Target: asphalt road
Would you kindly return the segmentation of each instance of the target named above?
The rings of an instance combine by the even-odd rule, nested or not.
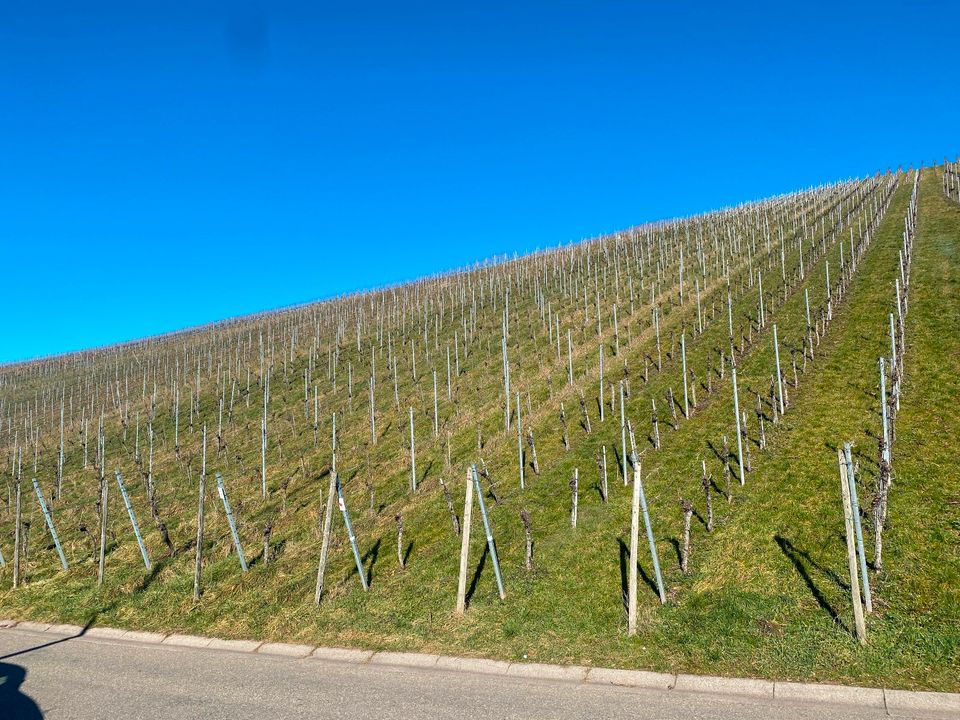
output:
[[[416,718],[654,718],[665,720],[802,718],[854,720],[887,717],[882,711],[820,705],[791,705],[749,698],[502,677],[438,670],[351,664],[149,644],[85,637],[66,639],[29,631],[9,629],[0,631],[0,720],[21,720],[74,718],[84,720],[183,718],[256,718],[260,720],[311,718],[377,719]]]

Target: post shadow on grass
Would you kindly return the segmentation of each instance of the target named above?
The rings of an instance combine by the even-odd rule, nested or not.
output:
[[[617,446],[615,442],[612,447],[614,458],[615,467],[617,468],[619,474],[622,478],[623,472],[623,466],[620,454]]]
[[[599,480],[594,483],[592,487],[596,492],[601,501],[605,500],[603,499],[603,489]]]
[[[707,445],[710,451],[712,452],[716,459],[722,463],[726,463],[728,458],[724,458],[722,448],[717,448],[714,444],[712,440],[708,439],[707,441]]]
[[[697,509],[698,508],[694,507],[693,512],[694,517],[706,528],[707,526],[707,522],[706,520]]]
[[[810,557],[807,552],[799,550],[787,539],[776,534],[773,538],[783,553],[792,564],[805,583],[819,605],[839,625],[849,630],[841,619],[838,613],[830,604],[814,582],[804,562],[817,569],[823,570]]]
[[[404,566],[406,566],[412,553],[414,546],[414,541],[411,541],[407,546],[404,552],[403,557],[403,562]]]
[[[379,556],[379,552],[383,538],[378,538],[377,540],[368,552],[362,556],[361,563],[365,565],[369,559],[369,565],[366,570],[367,574],[367,585],[372,584],[373,574],[374,567]]]
[[[475,592],[489,553],[489,548],[485,543],[483,552],[479,561],[469,587],[465,595],[465,602],[468,607]]]
[[[668,539],[669,543],[673,546],[677,558],[678,566],[682,567],[682,554],[681,545],[679,539],[672,537]]]
[[[427,463],[425,468],[421,474],[421,476],[418,482],[418,485],[425,483],[431,471],[434,464],[434,460],[430,459]]]
[[[0,707],[3,713],[3,717],[13,720],[40,720],[43,716],[37,703],[20,689],[26,677],[26,670],[22,666],[0,662]]]
[[[142,592],[148,588],[157,577],[165,564],[164,559],[155,559],[150,570],[140,581],[135,588],[133,592],[137,593]]]
[[[620,568],[622,597],[625,611],[627,609],[628,589],[628,578],[627,571],[629,560],[629,549],[622,539],[618,538],[617,540],[619,548],[619,562]],[[648,576],[638,561],[637,566],[639,576],[659,598],[659,592],[656,585],[652,579]]]

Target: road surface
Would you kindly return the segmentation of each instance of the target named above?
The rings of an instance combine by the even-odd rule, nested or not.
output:
[[[258,719],[327,718],[392,720],[402,718],[551,718],[655,718],[662,720],[803,718],[856,720],[887,717],[883,711],[824,705],[791,705],[749,698],[483,675],[443,670],[353,664],[151,644],[86,637],[66,638],[13,628],[0,630],[0,720],[22,720],[74,718],[80,720],[187,718]]]

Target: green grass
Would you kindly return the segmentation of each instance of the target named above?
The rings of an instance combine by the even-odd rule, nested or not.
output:
[[[215,492],[208,496],[207,551],[201,601],[192,601],[192,547],[167,560],[148,515],[143,486],[132,460],[132,427],[123,446],[114,417],[108,455],[123,467],[157,567],[145,573],[114,484],[106,583],[97,588],[95,553],[76,528],[83,521],[95,533],[95,471],[80,469],[77,435],[70,436],[64,500],[54,507],[73,567],[60,573],[31,496],[24,495],[32,524],[25,585],[10,592],[10,565],[0,571],[0,613],[23,618],[387,649],[413,649],[511,659],[960,691],[960,492],[952,465],[960,429],[960,267],[960,208],[944,198],[933,170],[922,181],[907,330],[906,383],[898,421],[884,571],[872,575],[877,611],[867,619],[869,643],[861,649],[853,638],[835,446],[852,440],[861,466],[861,505],[868,505],[879,429],[876,360],[889,351],[886,327],[911,180],[905,177],[815,357],[791,394],[791,407],[780,425],[767,424],[768,448],[751,447],[753,470],[730,502],[715,493],[716,530],[710,536],[695,518],[690,575],[681,574],[675,545],[683,531],[679,498],[691,499],[702,516],[701,457],[722,488],[722,467],[708,446],[733,433],[729,371],[710,396],[700,387],[694,417],[671,430],[663,394],[670,386],[683,401],[678,356],[642,383],[643,355],[656,356],[646,306],[629,315],[626,289],[621,287],[621,357],[614,357],[609,317],[603,318],[609,380],[619,379],[624,358],[630,363],[629,415],[634,423],[669,602],[661,608],[648,581],[653,572],[642,541],[639,633],[628,639],[622,598],[630,524],[629,489],[619,480],[613,448],[619,446],[618,416],[610,410],[602,425],[591,403],[592,435],[580,429],[577,396],[567,385],[565,336],[560,361],[539,328],[539,310],[518,294],[510,352],[516,387],[530,394],[542,476],[527,472],[528,491],[517,489],[516,436],[503,433],[498,310],[483,313],[452,402],[445,400],[445,334],[430,361],[418,356],[419,383],[402,370],[400,411],[395,411],[385,356],[378,355],[378,442],[370,446],[365,375],[355,377],[354,410],[347,411],[342,364],[336,404],[325,394],[324,409],[341,411],[340,467],[372,587],[362,594],[339,517],[327,583],[331,593],[319,608],[312,605],[329,450],[329,424],[322,424],[319,450],[302,413],[303,347],[284,381],[280,343],[275,360],[271,429],[284,447],[270,446],[271,496],[259,500],[258,391],[255,378],[248,411],[240,399],[222,459],[211,450],[210,471],[223,470],[252,566],[241,576]],[[840,248],[834,243],[783,300],[778,257],[764,269],[764,287],[781,299],[767,308],[768,324],[738,363],[741,403],[756,439],[755,393],[766,394],[773,368],[770,323],[778,324],[785,375],[792,380],[788,355],[805,333],[803,286],[817,307],[824,302],[826,258],[836,280]],[[465,618],[453,616],[459,548],[436,477],[444,472],[460,515],[465,464],[482,456],[494,475],[501,504],[487,496],[508,596],[499,602],[476,510],[468,582],[473,589]],[[158,420],[157,480],[161,510],[179,547],[193,538],[199,431],[186,430],[187,400],[180,411],[184,461],[174,459],[170,418]],[[715,348],[726,344],[726,289],[718,282],[704,290],[704,308],[718,307],[703,336],[688,335],[688,361],[702,381]],[[570,296],[561,327],[574,326],[576,383],[596,402],[596,348],[579,299]],[[664,297],[663,347],[697,319],[689,285],[684,306]],[[420,493],[409,496],[406,404],[416,407]],[[601,444],[607,444],[611,502],[600,502],[594,458]],[[524,570],[521,507],[532,512],[535,543],[533,572]],[[410,554],[407,570],[398,568],[393,516],[402,511]],[[646,441],[651,396],[659,402],[663,448],[655,452]],[[569,528],[569,477],[576,466],[581,476],[579,527]],[[439,441],[432,434],[432,366],[438,369],[443,427]],[[41,478],[48,496],[56,436],[41,436]],[[265,566],[260,558],[262,524],[273,517],[275,561]],[[564,453],[557,414],[563,400],[573,449]],[[755,289],[735,298],[738,318],[754,311]],[[201,405],[208,425],[216,426],[216,398],[207,391]],[[444,431],[451,431],[453,468],[444,471]],[[374,479],[378,512],[370,513],[364,478]],[[4,516],[2,545],[9,562],[12,523]],[[348,320],[343,352],[357,352]],[[326,382],[326,352],[315,363]],[[483,451],[475,450],[478,424],[484,437]],[[796,253],[789,254],[789,279],[795,275]]]

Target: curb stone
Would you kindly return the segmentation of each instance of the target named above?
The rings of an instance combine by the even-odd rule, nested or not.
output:
[[[437,669],[461,672],[467,672],[480,674],[501,675],[506,675],[510,666],[510,662],[478,658],[464,658],[448,656],[439,656],[436,665]]]
[[[213,639],[199,636],[176,634],[171,634],[166,637],[161,644],[185,647],[202,648],[208,647]]]
[[[960,694],[917,691],[894,690],[886,689],[884,693],[888,714],[895,716],[908,713],[914,715],[919,712],[927,716],[960,718]]]
[[[749,678],[732,678],[683,674],[678,673],[674,689],[680,692],[691,692],[742,695],[773,700],[775,695],[773,681]]]
[[[823,684],[813,684],[786,682],[775,682],[774,687],[774,699],[796,702],[814,702],[832,704],[847,704],[883,710],[886,708],[883,689],[877,688],[870,688]]]
[[[507,670],[507,676],[536,679],[557,680],[564,680],[580,682],[584,682],[589,668],[578,666],[563,666],[535,663],[511,663]]]
[[[597,685],[606,685],[697,693],[746,696],[809,705],[845,705],[885,710],[892,717],[960,718],[960,693],[929,692],[809,683],[659,673],[650,671],[551,665],[536,663],[512,663],[506,661],[415,653],[320,647],[305,645],[211,638],[191,635],[158,633],[106,627],[91,627],[81,634],[80,626],[0,619],[0,628],[61,635],[77,635],[79,640],[97,638],[191,648],[205,648],[297,658],[311,658],[324,661],[403,667],[415,667],[532,679],[556,680]]]
[[[17,623],[17,629],[39,632],[44,632],[49,629],[52,625],[45,623],[34,622],[27,621]]]
[[[127,641],[144,643],[149,644],[160,644],[166,639],[167,635],[163,633],[150,632],[144,631],[127,631],[122,635],[121,639]]]
[[[84,636],[88,637],[109,639],[122,640],[130,631],[126,631],[118,628],[102,627],[94,627],[88,629]],[[22,624],[17,628],[22,627]]]
[[[374,654],[373,651],[342,648],[331,648],[317,647],[313,652],[310,657],[321,661],[342,662],[348,663],[363,664],[369,661]]]
[[[227,640],[214,638],[207,647],[211,649],[238,652],[256,652],[262,643],[257,641],[243,640]]]
[[[48,633],[69,636],[71,635],[78,636],[84,632],[84,628],[80,626],[69,624],[58,624],[49,626],[46,631]]]
[[[666,690],[673,689],[676,683],[676,676],[671,674],[653,672],[638,670],[599,668],[590,668],[585,681],[589,684],[608,685]]]
[[[439,659],[439,655],[403,652],[382,651],[374,654],[370,659],[371,664],[395,666],[422,667],[435,667]]]
[[[262,643],[256,651],[260,654],[302,658],[306,657],[313,653],[316,648],[310,645],[281,643]]]

